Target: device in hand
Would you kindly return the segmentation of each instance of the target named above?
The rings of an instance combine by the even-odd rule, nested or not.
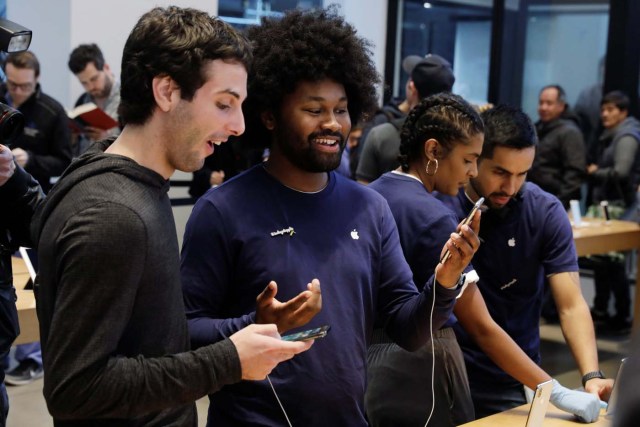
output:
[[[480,197],[474,205],[471,210],[467,217],[462,221],[461,225],[466,225],[470,224],[476,212],[481,206],[484,201],[484,197]],[[450,257],[451,255],[449,250],[447,248],[447,250],[442,257],[440,261],[441,263],[445,263]]]
[[[281,336],[282,340],[289,341],[305,341],[322,338],[326,336],[330,328],[328,324],[323,326],[319,327],[287,335]]]

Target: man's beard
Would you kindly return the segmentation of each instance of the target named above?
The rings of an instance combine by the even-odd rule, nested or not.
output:
[[[315,173],[332,171],[340,165],[341,157],[345,147],[346,143],[342,134],[329,131],[310,134],[307,138],[305,147],[302,145],[296,136],[286,131],[280,132],[276,131],[276,140],[284,156],[293,164],[305,171]],[[314,144],[313,140],[325,136],[339,138],[337,142],[340,148],[337,153],[323,153],[314,149]]]
[[[113,85],[113,81],[107,74],[105,77],[105,86],[103,90],[97,97],[98,98],[108,98],[111,92]]]
[[[475,183],[473,177],[469,182],[469,183],[478,197],[485,197],[485,200],[484,204],[489,207],[490,210],[499,211],[505,208],[510,203],[514,196],[509,196],[503,193],[493,193],[485,195],[480,191],[478,187]],[[495,205],[491,200],[491,196],[509,197],[509,201],[504,205]]]

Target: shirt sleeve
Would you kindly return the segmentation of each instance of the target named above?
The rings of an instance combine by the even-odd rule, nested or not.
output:
[[[628,135],[621,137],[618,142],[614,154],[614,162],[613,167],[599,168],[593,175],[597,182],[603,183],[610,179],[610,174],[615,173],[618,179],[623,180],[628,179],[639,145],[639,143],[633,136]]]
[[[544,219],[545,223],[543,227],[544,233],[542,253],[544,257],[542,261],[546,275],[568,272],[573,272],[578,271],[577,254],[573,237],[573,232],[566,212],[558,200],[554,200],[545,212]]]
[[[379,313],[384,322],[386,333],[400,346],[410,351],[414,351],[430,340],[430,331],[439,329],[450,317],[459,289],[448,289],[436,284],[432,275],[424,284],[417,285],[423,290],[419,293],[411,278],[412,273],[405,259],[401,248],[396,224],[387,205],[382,220],[382,248],[380,274]],[[433,305],[433,317],[431,314]]]
[[[76,215],[65,226],[60,235],[55,254],[60,277],[57,289],[56,302],[44,351],[45,382],[44,393],[49,410],[54,417],[62,419],[103,418],[133,418],[152,412],[187,404],[226,385],[240,380],[241,372],[239,359],[233,343],[229,340],[195,351],[157,357],[126,357],[118,353],[119,342],[127,333],[130,320],[135,316],[134,308],[146,259],[146,230],[140,218],[132,211],[119,205],[103,204]]]
[[[55,110],[54,116],[51,120],[49,129],[42,130],[48,141],[49,146],[46,154],[36,154],[30,151],[29,155],[30,157],[26,169],[36,171],[41,171],[41,174],[51,177],[59,176],[66,168],[70,164],[72,156],[71,149],[71,135],[68,123],[68,118],[61,106],[60,108]]]
[[[13,246],[24,246],[31,247],[30,228],[31,220],[38,206],[43,202],[45,197],[40,186],[37,181],[20,167],[16,165],[14,175],[2,186],[0,186],[0,198],[3,202],[4,208],[0,209],[0,220],[4,228],[10,232],[10,239]]]
[[[579,193],[581,187],[586,177],[586,157],[585,146],[581,132],[576,128],[571,127],[565,134],[560,145],[562,151],[563,171],[562,185],[560,187],[558,197],[565,206],[569,206],[570,199],[574,194]]]

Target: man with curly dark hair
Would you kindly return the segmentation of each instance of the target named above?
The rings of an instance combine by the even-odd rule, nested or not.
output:
[[[473,229],[466,226],[446,243],[454,256],[436,268],[437,282],[433,276],[416,287],[400,246],[396,226],[386,201],[378,194],[335,172],[352,125],[375,107],[375,83],[379,81],[370,57],[369,45],[332,9],[309,12],[292,11],[279,20],[268,19],[247,33],[253,44],[254,64],[249,75],[249,94],[244,107],[249,138],[255,143],[271,144],[268,160],[205,194],[196,204],[185,233],[181,273],[193,347],[212,343],[251,323],[276,322],[280,333],[309,323],[309,328],[329,324],[332,330],[307,353],[273,371],[267,382],[245,382],[227,387],[210,397],[209,425],[222,426],[262,425],[268,426],[367,426],[364,404],[366,353],[372,334],[374,317],[380,316],[391,339],[408,350],[415,350],[429,340],[431,326],[437,330],[450,314],[464,268],[480,243]],[[304,287],[312,276],[322,282],[322,311],[318,280]],[[279,303],[275,294],[289,303]]]

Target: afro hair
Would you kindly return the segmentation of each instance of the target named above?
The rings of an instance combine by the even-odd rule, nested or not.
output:
[[[295,10],[288,12],[281,18],[263,18],[262,25],[248,28],[247,36],[253,47],[254,59],[248,78],[248,97],[243,106],[247,127],[242,139],[247,146],[267,146],[269,141],[269,134],[260,119],[260,113],[271,110],[277,114],[286,95],[294,92],[299,82],[304,81],[316,82],[325,79],[331,79],[345,86],[351,123],[357,123],[374,111],[377,106],[376,84],[381,81],[371,58],[371,44],[356,34],[356,29],[339,16],[335,7],[324,9],[308,11]]]

